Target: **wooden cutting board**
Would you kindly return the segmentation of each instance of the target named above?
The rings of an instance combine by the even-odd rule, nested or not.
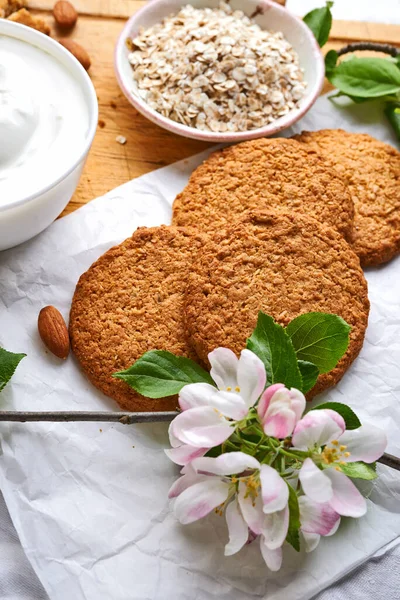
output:
[[[78,187],[63,215],[73,211],[82,205],[131,179],[199,152],[207,148],[209,144],[176,136],[156,126],[139,114],[127,101],[118,87],[113,70],[113,51],[118,36],[127,18],[145,2],[141,0],[72,0],[80,15],[78,22],[70,37],[83,45],[91,56],[92,63],[90,74],[96,90],[99,103],[99,127]],[[331,37],[324,50],[337,49],[353,41],[376,41],[400,45],[400,26],[348,21],[335,21],[332,28]],[[53,37],[66,36],[56,30],[50,10],[56,0],[29,0],[29,6],[51,24]],[[128,138],[124,146],[115,141],[118,134]],[[330,89],[327,82],[324,91]],[[286,0],[278,0],[282,5]]]

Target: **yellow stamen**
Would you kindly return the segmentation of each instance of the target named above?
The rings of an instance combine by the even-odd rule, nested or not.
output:
[[[345,452],[344,455],[347,459],[351,454],[350,452]]]
[[[346,450],[347,446],[345,445],[340,445],[340,451],[342,452]]]
[[[338,465],[337,467],[336,465],[335,470],[341,472],[342,470]]]
[[[228,390],[228,392],[232,391],[232,389],[229,385],[226,389],[227,392]]]
[[[333,440],[331,443],[332,445],[337,446],[339,444],[338,440]]]
[[[235,388],[235,392],[239,393],[240,391],[240,387],[236,386]]]

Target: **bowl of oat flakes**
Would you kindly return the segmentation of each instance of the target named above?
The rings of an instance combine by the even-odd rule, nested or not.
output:
[[[308,111],[320,94],[324,79],[324,61],[317,42],[310,30],[301,20],[271,0],[232,0],[228,3],[212,0],[151,0],[128,20],[118,40],[115,51],[115,72],[122,91],[132,105],[146,117],[158,125],[177,134],[195,139],[216,142],[236,142],[275,134],[293,124]]]

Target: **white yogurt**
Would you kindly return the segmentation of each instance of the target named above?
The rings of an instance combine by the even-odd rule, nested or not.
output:
[[[30,196],[56,181],[74,161],[78,159],[83,149],[88,135],[89,123],[89,111],[82,89],[67,68],[55,58],[43,50],[18,39],[0,34],[0,206]]]

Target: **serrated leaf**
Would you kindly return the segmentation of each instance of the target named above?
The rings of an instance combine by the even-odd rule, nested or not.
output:
[[[350,96],[360,98],[375,98],[395,94],[400,91],[400,71],[397,65],[387,59],[375,57],[365,57],[344,61],[339,64],[332,70],[326,73],[328,79],[335,87],[343,93]]]
[[[343,418],[345,422],[346,426],[346,430],[351,430],[359,428],[361,425],[361,423],[357,416],[354,412],[349,406],[342,403],[334,402],[327,402],[313,407],[313,410],[320,409],[329,409],[335,411],[340,414]]]
[[[0,393],[12,377],[21,360],[26,356],[26,354],[20,353],[13,353],[8,351],[1,347],[0,348]]]
[[[326,73],[328,73],[332,71],[335,67],[337,63],[338,58],[338,54],[335,50],[331,50],[326,54],[325,59],[325,69]]]
[[[354,478],[366,480],[373,480],[377,478],[376,469],[376,463],[367,464],[363,462],[350,462],[345,464],[341,465],[341,469],[344,474],[350,478]]]
[[[300,552],[300,539],[299,535],[300,527],[300,516],[298,499],[295,490],[288,483],[289,495],[288,505],[289,509],[289,525],[286,540],[296,551]]]
[[[332,24],[332,15],[330,10],[334,2],[328,1],[325,7],[315,9],[306,14],[303,20],[312,31],[320,47],[324,46],[328,39]]]
[[[269,316],[260,311],[258,315],[257,325],[247,342],[247,348],[256,354],[263,362],[266,368],[267,380],[267,386],[277,383],[282,383],[289,388],[293,387],[302,390],[302,381],[300,371],[297,362],[296,354],[291,341],[284,329]]]
[[[345,353],[349,343],[349,338],[350,326],[340,317],[334,314],[318,312],[311,312],[299,316],[290,322],[286,329],[287,334],[289,335],[296,352],[298,359],[310,362],[316,365],[321,374],[328,372],[334,368]]]
[[[161,398],[177,394],[186,384],[203,382],[216,386],[208,372],[191,359],[177,356],[167,351],[157,350],[153,350],[146,353],[141,357],[130,367],[126,370],[114,374],[113,377],[123,380],[132,388],[144,396],[151,398]]]
[[[307,393],[315,384],[319,375],[319,371],[318,367],[314,364],[308,361],[298,360],[298,365],[302,378],[302,392]]]

